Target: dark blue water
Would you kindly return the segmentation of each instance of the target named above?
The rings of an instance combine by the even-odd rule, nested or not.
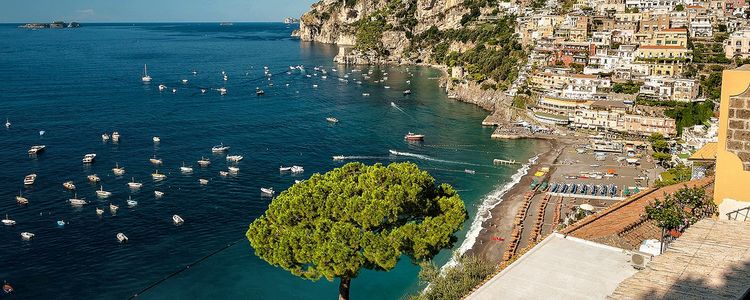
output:
[[[18,221],[17,226],[0,228],[0,280],[8,280],[16,287],[18,299],[122,299],[234,241],[242,239],[249,223],[264,212],[271,199],[261,197],[259,187],[272,187],[280,191],[316,172],[324,172],[343,164],[330,159],[334,155],[359,156],[358,160],[369,163],[411,160],[430,171],[440,182],[450,183],[460,191],[472,219],[485,196],[505,184],[516,169],[491,166],[492,158],[529,159],[534,145],[528,141],[500,142],[489,140],[491,129],[478,126],[486,113],[474,106],[448,100],[438,86],[439,71],[423,68],[391,67],[373,68],[373,79],[356,84],[362,73],[352,72],[349,84],[336,79],[354,70],[331,65],[337,49],[326,45],[304,43],[288,38],[292,29],[282,24],[237,24],[223,27],[215,24],[161,24],[111,25],[101,24],[73,30],[24,30],[5,25],[0,28],[0,119],[10,118],[12,128],[0,130],[0,213]],[[317,299],[336,297],[337,282],[301,280],[258,259],[244,240],[144,293],[143,299],[202,299],[219,296],[223,299]],[[363,271],[352,283],[353,298],[394,299],[418,290],[417,268],[404,258],[392,272]],[[230,153],[244,155],[238,175],[223,178],[217,173],[227,168],[225,157],[211,154],[210,147],[221,142],[232,147]],[[66,201],[74,195],[61,187],[68,179],[76,182],[78,195],[92,202],[82,208],[72,208]],[[98,200],[94,193],[99,186],[87,183],[88,174],[99,174],[103,188],[115,194],[108,200]],[[156,169],[148,161],[154,154],[165,160],[159,171],[168,175],[166,181],[154,182],[149,175]],[[423,144],[406,144],[402,138],[409,130],[428,135]],[[296,176],[277,172],[280,165],[304,165],[306,173]],[[118,144],[101,142],[100,134],[119,130],[122,137]],[[314,75],[313,66],[338,67],[326,80]],[[36,158],[29,158],[25,151],[34,144],[45,144],[48,150]],[[96,216],[95,207],[105,208],[111,202],[121,206],[119,213]],[[145,184],[139,192],[131,192],[126,185],[132,176]],[[22,178],[31,172],[39,175],[34,187],[23,187]],[[30,201],[29,207],[16,206],[14,196],[21,191]],[[85,153],[97,153],[96,162],[88,167],[80,162]],[[150,85],[140,82],[144,63],[154,79]],[[111,171],[116,162],[127,169],[124,177],[115,177]],[[178,171],[183,162],[196,168],[194,174],[184,175]],[[130,237],[130,244],[119,244],[114,236],[121,231]],[[214,163],[203,170],[195,162],[204,155]],[[180,214],[186,221],[181,227],[172,224],[171,215]],[[22,241],[19,234],[26,230],[37,235],[32,241]],[[290,65],[306,65],[306,72],[288,72]],[[128,195],[140,203],[133,209],[125,208]],[[332,126],[325,121],[328,116],[336,116],[341,122]],[[413,156],[389,156],[390,148]],[[451,254],[446,249],[437,260],[444,263]],[[226,86],[229,94],[222,96],[213,89]],[[266,65],[274,76],[268,81],[262,69]],[[162,199],[154,199],[154,189],[167,193]],[[265,89],[266,96],[255,96],[256,86]],[[387,83],[373,83],[388,71]],[[162,142],[155,146],[151,136],[161,136]],[[158,84],[166,84],[170,89],[159,93]],[[211,180],[207,186],[199,185],[198,178]],[[468,220],[456,248],[467,234]],[[408,88],[415,92],[406,98],[401,93]],[[224,82],[220,72],[225,71],[230,80]],[[57,219],[69,223],[58,229]],[[464,173],[464,169],[476,170],[476,175]]]

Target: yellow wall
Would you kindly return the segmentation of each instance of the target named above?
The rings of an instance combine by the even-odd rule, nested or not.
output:
[[[750,172],[743,171],[743,165],[738,156],[726,150],[729,113],[729,103],[730,97],[744,92],[750,84],[750,65],[743,65],[745,66],[732,70],[727,70],[723,72],[723,80],[721,94],[719,134],[719,142],[717,152],[716,177],[714,193],[714,200],[719,207],[720,213],[720,218],[726,218],[726,213],[731,211],[750,206]]]

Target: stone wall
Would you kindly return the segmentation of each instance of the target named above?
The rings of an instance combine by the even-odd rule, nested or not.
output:
[[[745,171],[750,171],[750,89],[741,94],[730,98],[729,115],[727,138],[727,151],[731,152],[737,155],[743,163],[743,167]]]

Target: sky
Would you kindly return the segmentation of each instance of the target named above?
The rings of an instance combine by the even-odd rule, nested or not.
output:
[[[223,21],[240,22],[246,21],[273,22],[280,22],[286,17],[300,17],[316,0],[163,0],[0,0],[0,23],[52,22],[58,20],[62,21],[93,22],[219,22]]]

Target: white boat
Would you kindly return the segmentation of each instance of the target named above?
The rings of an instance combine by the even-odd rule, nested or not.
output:
[[[363,93],[362,96],[367,97],[371,95],[368,93]]]
[[[111,214],[116,214],[116,213],[119,208],[119,206],[115,205],[110,203],[109,207]]]
[[[302,182],[301,180],[295,180],[295,184],[298,184]]]
[[[111,137],[113,142],[119,142],[120,136],[119,132],[113,132]]]
[[[156,136],[155,135],[152,139],[154,143],[159,143],[161,141],[160,137]]]
[[[332,117],[327,117],[326,120],[328,122],[333,123],[337,123],[340,121],[336,118]]]
[[[206,89],[200,89],[201,93],[204,94],[206,93]]]
[[[72,181],[68,181],[64,183],[63,182],[63,187],[68,190],[75,190],[76,188],[76,187]]]
[[[402,93],[405,95],[410,95],[412,93],[411,90],[406,90]]]
[[[263,195],[267,195],[271,196],[275,194],[275,190],[274,192],[273,188],[260,188],[261,192]]]
[[[280,172],[287,172],[291,171],[292,167],[288,167],[280,166],[279,169]]]
[[[82,161],[84,164],[88,164],[93,163],[96,157],[96,154],[87,154],[83,157]]]
[[[119,243],[127,243],[129,239],[128,238],[124,233],[117,233],[116,237]]]
[[[103,215],[104,211],[104,210],[100,208],[96,208],[96,214],[100,216]]]
[[[93,175],[88,175],[87,178],[90,182],[95,183],[99,182],[102,180],[95,174],[91,174]]]
[[[335,161],[340,161],[345,160],[345,156],[339,155],[338,156],[334,156],[331,158]]]
[[[100,186],[100,190],[96,191],[97,197],[102,198],[102,199],[110,197],[112,194],[111,192],[103,190],[103,186]]]
[[[24,185],[33,185],[37,176],[36,174],[28,174],[24,179]]]
[[[154,155],[154,157],[149,160],[151,164],[156,165],[160,165],[164,162],[162,160],[156,157],[156,155]]]
[[[28,151],[28,154],[31,155],[36,155],[43,152],[45,150],[46,146],[44,145],[34,145],[36,146],[32,146]]]
[[[181,216],[175,214],[175,215],[172,216],[173,223],[176,225],[180,225],[180,224],[184,223],[184,219],[180,217]]]
[[[315,84],[311,87],[316,88],[318,88],[318,86],[319,85]]]
[[[184,84],[187,84],[188,82],[188,80],[187,79],[183,79],[180,81]]]
[[[294,173],[300,173],[304,172],[304,168],[300,166],[292,166],[291,168],[291,172]]]
[[[28,232],[23,232],[20,234],[22,239],[27,241],[32,239],[35,235],[35,234]]]
[[[202,167],[206,167],[210,165],[211,163],[212,162],[208,159],[202,157],[201,159],[197,161],[198,165]]]
[[[144,73],[142,77],[142,81],[145,82],[151,82],[152,79],[151,76],[149,76],[147,72],[147,67],[145,63],[144,65]]]
[[[228,168],[229,172],[234,174],[238,173],[240,169],[237,167],[233,166],[229,166]]]
[[[64,227],[66,224],[66,222],[62,220],[58,220],[56,223],[58,227]]]
[[[113,173],[117,176],[121,176],[124,175],[125,171],[125,169],[121,167],[120,167],[118,163],[116,163],[116,166],[112,169]]]
[[[199,184],[202,185],[206,185],[210,182],[206,179],[199,179]]]
[[[390,89],[390,86],[386,86],[383,88],[387,89]]]
[[[183,163],[182,167],[180,167],[181,172],[186,173],[191,173],[193,172],[193,168],[190,166],[186,166],[184,162]]]
[[[226,95],[227,93],[227,89],[224,87],[222,87],[216,90],[221,94],[219,95]]]
[[[3,225],[8,226],[12,226],[16,225],[16,221],[9,219],[8,214],[6,214],[5,219],[4,219],[1,221]]]
[[[23,196],[20,190],[19,193],[20,194],[15,197],[17,203],[21,205],[25,205],[29,203],[28,199],[24,197]]]
[[[10,124],[9,119],[6,119],[5,127],[8,128],[12,127],[11,126],[11,122]]]
[[[164,175],[166,174],[158,173],[158,170],[157,170],[152,174],[152,178],[155,180],[162,180],[166,178],[168,176]]]
[[[84,199],[78,199],[76,194],[74,197],[70,199],[69,198],[69,203],[73,206],[80,206],[88,204]]]
[[[163,91],[168,87],[166,86],[162,84],[161,83],[158,87],[159,91]]]
[[[156,198],[160,198],[164,196],[165,193],[160,191],[154,191],[154,194]]]
[[[177,91],[176,87],[175,89],[174,87],[172,90],[173,93],[176,93]]]
[[[129,188],[134,189],[140,189],[142,187],[142,183],[136,182],[135,183],[134,178],[132,178],[131,182],[128,183]]]
[[[230,155],[226,157],[226,160],[232,162],[238,162],[244,159],[244,157],[240,155]]]
[[[103,133],[101,136],[102,140],[105,142],[110,140],[110,135],[106,134],[108,133]]]
[[[476,172],[475,170],[467,169],[465,169],[464,172],[470,174],[475,174]]]
[[[229,175],[229,172],[225,171],[219,171],[219,175],[222,177],[225,177]]]
[[[129,208],[130,208],[134,207],[138,205],[138,202],[134,200],[133,201],[131,197],[130,196],[126,202]]]
[[[213,153],[220,153],[228,151],[231,148],[228,146],[226,146],[222,144],[215,146],[211,147],[213,148],[211,149]]]

